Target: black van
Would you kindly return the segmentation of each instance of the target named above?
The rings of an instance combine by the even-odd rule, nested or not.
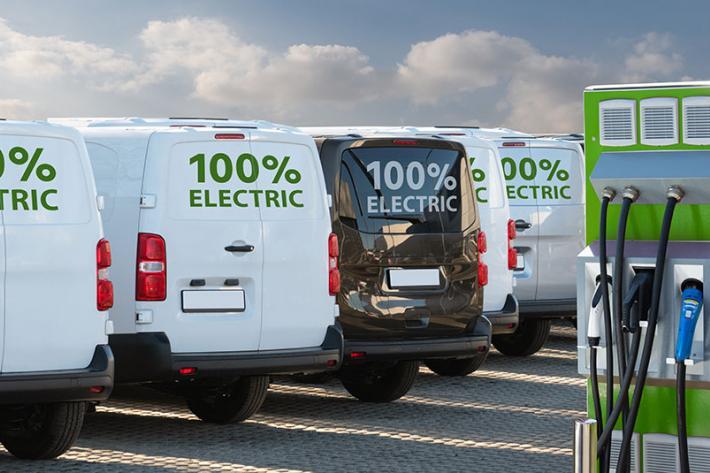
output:
[[[341,287],[337,300],[340,310],[339,320],[345,337],[345,358],[339,376],[345,388],[354,396],[363,401],[385,402],[397,399],[409,391],[417,374],[420,361],[440,365],[451,375],[465,375],[476,369],[488,353],[491,334],[490,323],[482,316],[483,288],[487,279],[487,267],[479,259],[479,247],[485,238],[480,229],[470,170],[464,147],[460,143],[432,138],[368,138],[357,135],[337,136],[315,136],[330,198],[333,230],[338,235]]]

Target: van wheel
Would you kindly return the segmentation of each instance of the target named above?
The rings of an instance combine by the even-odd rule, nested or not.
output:
[[[440,376],[466,376],[477,370],[483,363],[486,360],[488,351],[469,358],[459,359],[427,360],[425,363],[428,368]]]
[[[34,405],[23,407],[22,419],[15,422],[13,421],[11,426],[1,434],[0,440],[4,447],[13,455],[22,459],[48,459],[55,458],[63,454],[74,444],[82,428],[87,403],[81,402],[67,402],[44,405]]]
[[[382,371],[372,372],[358,378],[352,378],[341,380],[342,384],[349,393],[358,399],[365,402],[390,402],[398,399],[405,395],[411,388],[415,380],[419,370],[419,361],[400,361],[394,367],[388,368]]]
[[[512,356],[529,356],[539,351],[545,344],[549,336],[551,328],[551,320],[547,319],[527,319],[522,319],[516,331],[512,334],[498,335],[493,335],[493,343],[496,349],[505,355]]]
[[[257,412],[262,405],[266,397],[270,378],[266,376],[245,376],[233,383],[214,389],[210,389],[194,396],[188,397],[187,404],[192,413],[205,422],[220,424],[225,424],[242,421],[247,419]]]

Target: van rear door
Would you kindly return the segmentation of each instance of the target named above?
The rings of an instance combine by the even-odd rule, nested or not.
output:
[[[31,134],[0,135],[0,150],[2,154],[2,186],[1,193],[5,233],[4,355],[2,372],[18,372],[83,368],[89,365],[96,346],[105,342],[105,313],[97,311],[96,280],[96,250],[101,227],[96,206],[96,196],[91,169],[85,148],[78,135],[72,140],[65,136],[28,136]]]
[[[478,220],[469,167],[462,146],[437,140],[405,139],[371,139],[356,142],[342,152],[337,207],[343,237],[341,256],[342,294],[346,297],[341,303],[341,319],[347,338],[380,338],[461,335],[480,312],[482,301],[475,298],[481,293],[476,283],[477,253],[475,238]]]
[[[259,166],[251,151],[249,131],[177,129],[154,133],[149,144],[142,198],[149,205],[141,211],[140,232],[159,233],[165,239],[167,256],[167,299],[163,302],[137,302],[137,310],[152,310],[153,323],[150,329],[167,333],[174,353],[258,351],[262,320],[262,285],[264,250],[260,209],[256,204]]]
[[[334,323],[334,299],[328,292],[328,258],[327,243],[331,228],[322,169],[311,137],[259,130],[252,132],[252,151],[262,166],[257,184],[262,194],[261,210],[264,236],[263,290],[264,294],[260,350],[288,349],[320,346],[323,341],[328,326]]]
[[[577,296],[575,282],[569,275],[574,273],[576,256],[584,247],[585,242],[584,227],[584,186],[582,152],[578,146],[571,144],[567,147],[561,145],[553,147],[548,145],[533,145],[530,151],[533,159],[537,165],[537,179],[539,190],[538,200],[540,216],[538,251],[538,272],[544,275],[544,283],[540,279],[537,292],[537,300],[550,300],[573,299]]]
[[[516,222],[517,236],[515,242],[515,246],[518,251],[518,264],[514,274],[516,279],[515,293],[520,301],[532,301],[536,299],[539,273],[538,268],[538,259],[539,215],[536,180],[536,164],[530,156],[530,144],[528,140],[512,138],[502,140],[499,144],[499,151],[506,184],[506,190],[510,205],[511,218]]]

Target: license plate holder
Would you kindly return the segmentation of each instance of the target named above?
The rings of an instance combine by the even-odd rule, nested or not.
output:
[[[204,289],[202,290],[183,290],[181,295],[182,297],[182,312],[189,313],[244,312],[246,308],[245,293],[244,289]]]
[[[393,269],[388,269],[388,284],[391,289],[410,289],[433,288],[441,288],[441,274],[439,269]]]

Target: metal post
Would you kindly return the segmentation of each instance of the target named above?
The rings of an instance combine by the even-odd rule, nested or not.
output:
[[[597,422],[593,419],[576,419],[575,424],[574,455],[574,473],[596,473],[597,443]]]

